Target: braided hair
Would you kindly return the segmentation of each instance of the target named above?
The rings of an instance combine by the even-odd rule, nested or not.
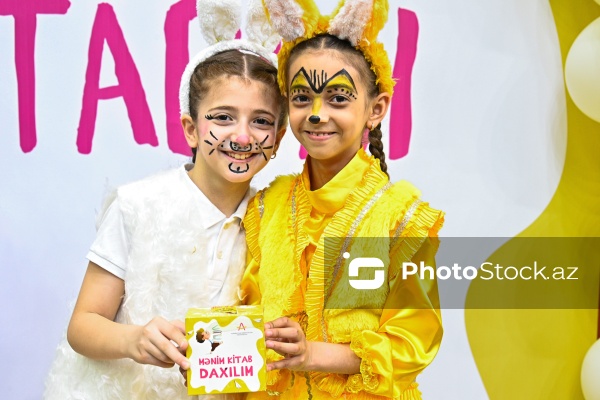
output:
[[[374,129],[370,131],[368,135],[369,143],[369,150],[372,155],[380,161],[380,167],[383,172],[389,177],[387,170],[387,166],[383,147],[382,138],[381,123],[379,123]]]

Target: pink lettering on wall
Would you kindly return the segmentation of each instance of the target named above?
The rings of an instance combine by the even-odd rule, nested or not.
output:
[[[1,0],[0,5],[0,16],[12,15],[14,19],[15,33],[15,60],[17,80],[19,120],[20,144],[22,151],[26,153],[32,151],[35,147],[37,142],[35,100],[35,41],[37,22],[37,14],[66,14],[71,4],[68,0],[47,0],[43,1],[33,0]]]
[[[179,89],[181,77],[189,60],[189,22],[197,16],[195,0],[181,0],[174,4],[167,13],[164,28],[166,44],[165,73],[165,98],[167,139],[169,149],[177,154],[192,155],[184,136],[180,122],[179,97]]]
[[[390,137],[389,158],[393,160],[401,158],[408,154],[412,128],[411,86],[413,65],[416,57],[419,25],[417,17],[415,13],[411,11],[400,8],[398,10],[398,28],[397,51],[393,71],[393,75],[397,82],[395,87],[393,99],[391,104],[390,129]]]
[[[111,5],[102,2],[98,6],[92,30],[88,54],[88,61],[81,113],[76,144],[80,153],[88,155],[91,151],[99,100],[104,100],[123,97],[132,128],[135,141],[139,144],[149,144],[156,147],[158,143],[155,129],[138,70],[129,51],[121,28]],[[102,55],[105,40],[108,45],[115,62],[115,74],[119,83],[115,86],[99,88]]]

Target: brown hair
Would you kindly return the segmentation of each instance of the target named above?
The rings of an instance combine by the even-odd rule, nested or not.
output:
[[[203,335],[205,331],[203,328],[201,328],[197,331],[196,336],[196,341],[200,343],[202,343],[206,340],[203,339]]]
[[[276,128],[277,132],[283,126],[287,125],[287,103],[284,97],[280,93],[277,81],[277,68],[259,56],[236,50],[229,50],[213,55],[197,65],[190,80],[189,101],[190,116],[196,124],[198,116],[197,112],[199,104],[204,96],[210,88],[211,82],[222,77],[228,77],[235,76],[243,79],[247,81],[258,81],[263,83],[270,88],[273,96],[275,96],[280,107],[279,120]],[[197,148],[192,148],[193,157],[191,162],[195,162]]]
[[[291,65],[292,61],[305,51],[336,50],[344,57],[344,60],[357,70],[366,86],[368,98],[374,99],[379,93],[376,74],[372,71],[371,66],[360,51],[355,48],[347,41],[332,35],[324,34],[301,42],[292,49],[287,65]],[[380,169],[389,177],[385,160],[385,155],[382,140],[381,124],[379,124],[373,129],[369,131],[369,150],[374,157],[380,160]],[[286,75],[286,81],[290,71],[284,71]]]

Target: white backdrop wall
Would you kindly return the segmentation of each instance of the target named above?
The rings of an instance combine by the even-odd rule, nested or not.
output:
[[[44,379],[68,319],[86,267],[85,254],[95,235],[94,218],[108,187],[113,187],[180,164],[188,160],[177,144],[173,122],[178,106],[169,91],[178,77],[173,72],[192,54],[205,47],[196,20],[190,21],[194,0],[129,1],[6,0],[0,3],[0,202],[0,350],[3,399],[40,399]],[[558,41],[549,3],[543,0],[457,0],[450,2],[431,0],[390,0],[389,21],[380,36],[402,82],[394,98],[394,115],[386,119],[383,130],[392,180],[407,179],[419,187],[430,204],[447,212],[444,236],[515,236],[539,215],[553,195],[562,170],[566,139],[565,98]],[[419,379],[425,398],[487,399],[468,345],[462,310],[444,310],[445,337],[438,357]],[[278,156],[253,182],[263,188],[275,175],[301,170],[300,148],[289,131]],[[324,13],[332,10],[335,2],[318,1]],[[399,17],[404,35],[398,41]],[[411,74],[411,49],[416,50]]]

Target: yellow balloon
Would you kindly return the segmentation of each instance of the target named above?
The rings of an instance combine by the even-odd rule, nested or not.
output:
[[[581,373],[581,384],[585,400],[600,400],[600,381],[598,377],[600,374],[600,340],[597,340],[591,347],[584,358]]]
[[[578,36],[573,43],[566,58],[565,69],[565,79],[567,88],[571,97],[578,108],[586,115],[595,121],[600,122],[600,17],[588,25]],[[596,0],[599,4],[600,0]]]

